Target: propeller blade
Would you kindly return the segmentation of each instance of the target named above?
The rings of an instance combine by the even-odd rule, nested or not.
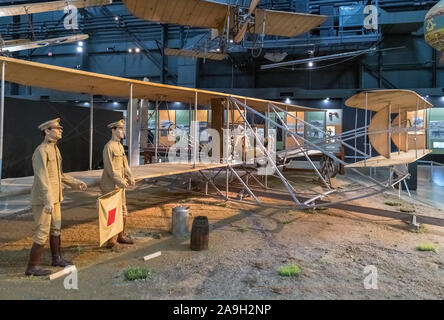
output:
[[[252,0],[249,7],[248,16],[252,16],[250,15],[253,13],[260,1],[261,0]]]
[[[234,39],[234,42],[237,43],[241,42],[247,31],[248,26],[248,22],[245,22],[242,26],[239,31],[236,35]]]
[[[209,39],[213,40],[219,36],[219,30],[217,29],[211,29],[211,38]]]
[[[234,42],[237,43],[241,42],[247,31],[248,27],[248,21],[246,21],[241,27],[236,35],[234,39]],[[250,17],[254,12],[256,8],[260,1],[261,0],[252,0],[250,3],[248,14],[248,17]]]

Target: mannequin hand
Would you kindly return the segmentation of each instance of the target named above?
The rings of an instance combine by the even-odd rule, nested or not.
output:
[[[44,209],[45,213],[50,214],[51,214],[53,210],[53,206],[49,204],[47,205],[45,205]]]
[[[125,181],[123,181],[117,185],[121,188],[127,188],[128,187],[128,183]]]
[[[80,190],[85,191],[87,189],[87,185],[83,182],[82,181],[79,185]]]

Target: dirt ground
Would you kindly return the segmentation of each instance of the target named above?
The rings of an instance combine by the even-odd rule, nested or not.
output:
[[[14,218],[0,220],[0,299],[444,299],[444,228],[428,226],[420,233],[415,232],[404,222],[334,209],[310,211],[290,210],[283,201],[261,198],[263,202],[275,204],[275,208],[259,207],[243,203],[229,202],[211,197],[173,191],[142,183],[138,188],[127,192],[129,212],[129,232],[136,241],[136,245],[126,245],[117,253],[98,247],[98,222],[95,204],[98,189],[86,194],[72,191],[65,192],[70,200],[63,208],[62,244],[66,257],[73,260],[78,270],[78,290],[65,290],[63,277],[53,280],[23,276],[32,240],[33,221],[30,213]],[[190,237],[176,238],[169,233],[172,208],[178,205],[189,206],[192,217],[206,215],[211,223],[209,249],[204,251],[190,251]],[[126,281],[123,274],[126,269],[138,266],[149,267],[154,275],[146,280]],[[378,289],[364,289],[364,268],[369,265],[376,265],[378,273]],[[381,194],[353,203],[393,210],[397,209],[383,203],[394,196]],[[301,275],[295,278],[281,277],[276,271],[281,265],[292,262],[301,267]],[[442,212],[422,204],[401,201],[403,206],[413,207],[418,213],[444,217]],[[435,244],[439,252],[419,252],[415,247],[424,241]],[[47,247],[41,264],[55,272],[62,269],[49,267],[50,255]],[[142,257],[161,250],[162,256],[144,262]]]

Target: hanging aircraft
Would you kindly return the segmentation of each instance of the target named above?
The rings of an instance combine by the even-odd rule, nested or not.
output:
[[[328,17],[319,15],[262,9],[258,8],[259,0],[252,0],[248,9],[240,6],[201,0],[123,0],[124,4],[133,15],[142,19],[161,23],[182,25],[200,28],[207,28],[211,29],[211,39],[221,36],[221,45],[228,42],[233,43],[240,43],[244,38],[247,33],[262,35],[269,35],[289,37],[294,37],[302,34],[322,24]]]
[[[17,5],[13,5],[0,7],[0,17],[6,17],[20,15],[27,15],[46,12],[59,11],[65,10],[66,6],[73,6],[77,8],[106,5],[112,3],[112,0],[66,0],[62,1],[41,2],[35,3],[28,3]],[[4,40],[0,37],[0,52],[13,52],[44,47],[70,43],[84,40],[89,38],[87,34],[75,34],[69,36],[39,40],[24,39]]]

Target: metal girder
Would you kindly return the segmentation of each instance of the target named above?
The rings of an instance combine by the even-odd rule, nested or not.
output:
[[[239,176],[235,170],[230,166],[227,167],[230,169],[230,170],[241,183],[243,185],[244,189],[245,190],[249,193],[252,198],[259,204],[260,202],[254,194],[249,188],[246,184]]]
[[[324,178],[318,170],[315,165],[311,160],[306,151],[302,150],[302,148],[298,140],[292,135],[291,136],[295,142],[298,147],[301,147],[301,149],[305,157],[310,164],[313,168],[316,173],[321,180],[328,189],[331,190],[331,189],[330,185],[326,182]],[[291,131],[290,130],[288,126],[284,120],[281,117],[272,105],[272,107],[273,111],[286,129],[287,131]]]
[[[231,98],[231,102],[235,104],[234,105],[238,111],[241,117],[243,118],[245,125],[247,125],[255,137],[257,142],[257,143],[268,159],[273,166],[276,171],[274,172],[276,172],[286,188],[290,194],[295,203],[300,204],[300,202],[297,198],[295,194],[296,193],[294,189],[291,185],[282,174],[271,157],[269,153],[264,146],[260,141],[260,140],[256,134],[253,130],[251,126],[237,104],[238,103],[242,105],[246,108],[250,109],[252,109],[247,106],[239,101],[233,98]]]
[[[211,185],[216,191],[220,196],[227,200],[228,200],[228,197],[223,194],[215,184],[212,180],[212,179],[205,176],[202,171],[198,171],[202,176],[206,182],[211,184]],[[219,175],[219,172],[218,173]],[[216,175],[217,177],[217,174]]]
[[[234,100],[241,105],[247,108],[251,112],[257,115],[271,123],[277,127],[294,136],[301,139],[306,143],[315,149],[320,151],[324,154],[328,156],[340,164],[346,165],[348,164],[337,157],[332,153],[318,146],[304,138],[305,137],[300,136],[293,132],[289,132],[281,125],[276,122],[244,104],[241,102],[232,98]],[[360,175],[373,182],[381,187],[385,188],[386,186],[380,182],[362,173],[355,169],[351,168],[352,171]],[[295,116],[291,115],[286,111],[274,105],[275,108],[284,113],[293,117]],[[305,125],[312,126],[312,125],[302,120],[298,120],[303,122]],[[355,150],[357,149],[350,146],[350,147]],[[363,153],[360,150],[356,150],[361,153]],[[313,126],[317,130],[321,130]],[[325,136],[327,134],[324,132]]]
[[[126,34],[130,36],[137,45],[142,49],[145,56],[156,65],[156,67],[160,70],[162,75],[163,70],[172,77],[175,83],[177,83],[177,75],[169,71],[167,67],[162,64],[162,62],[158,61],[158,60],[144,44],[143,42],[139,40],[135,34],[133,34],[129,28],[123,27],[119,25],[118,24],[118,28],[125,31]],[[112,14],[108,8],[106,7],[101,7],[101,11],[105,14],[104,15],[110,19],[112,19]]]
[[[373,77],[375,79],[379,81],[380,80],[384,81],[388,86],[389,89],[398,89],[398,87],[396,86],[387,79],[381,74],[376,75],[372,69],[367,65],[366,64],[362,64],[362,65],[367,73]]]

